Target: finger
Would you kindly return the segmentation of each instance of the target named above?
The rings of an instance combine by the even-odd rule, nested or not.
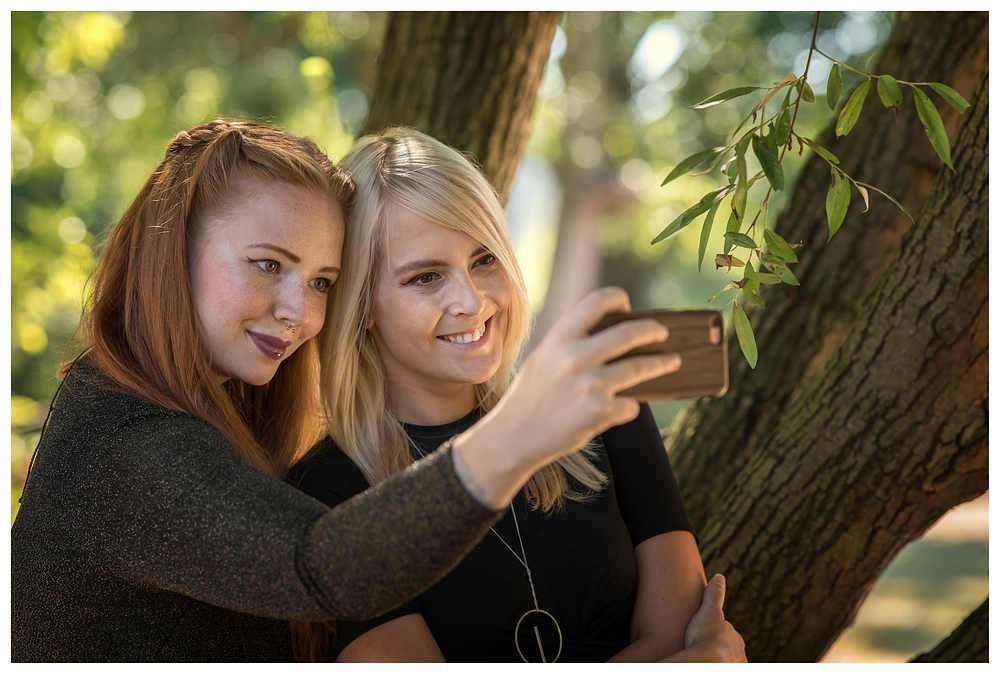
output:
[[[593,291],[565,313],[553,326],[549,331],[549,335],[561,341],[565,341],[587,336],[589,332],[607,313],[628,313],[631,309],[630,301],[627,293],[619,287],[604,287]]]
[[[608,362],[624,355],[633,349],[651,344],[661,343],[669,337],[669,331],[664,325],[652,319],[637,319],[625,321],[601,331],[592,336],[582,340],[581,352],[585,358],[591,359],[595,362]]]
[[[602,367],[600,373],[601,380],[615,393],[625,390],[649,380],[657,378],[677,371],[681,367],[682,359],[678,353],[641,356],[636,356],[623,359]]]
[[[704,589],[702,608],[712,608],[721,611],[723,607],[725,596],[725,580],[723,574],[715,574]]]

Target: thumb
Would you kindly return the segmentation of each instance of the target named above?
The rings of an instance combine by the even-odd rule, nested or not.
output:
[[[725,577],[721,574],[716,574],[711,578],[704,591],[703,596],[702,608],[713,608],[721,611],[723,607],[725,596]]]

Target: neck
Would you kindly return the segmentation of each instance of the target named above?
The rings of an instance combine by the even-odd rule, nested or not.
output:
[[[476,405],[475,387],[470,384],[451,384],[439,387],[422,387],[418,389],[403,385],[395,386],[389,381],[390,405],[400,422],[416,425],[427,426],[443,425],[460,419],[472,412]]]

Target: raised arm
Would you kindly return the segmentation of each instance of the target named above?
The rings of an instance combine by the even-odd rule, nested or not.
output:
[[[605,314],[630,311],[627,293],[616,288],[603,288],[591,293],[559,320],[525,362],[506,395],[492,411],[453,442],[456,467],[463,482],[482,504],[495,509],[504,508],[535,471],[560,457],[572,453],[605,430],[636,418],[640,403],[615,394],[638,383],[677,370],[681,364],[677,354],[634,357],[606,364],[636,347],[666,340],[668,330],[653,320],[627,321],[590,337],[589,332]]]

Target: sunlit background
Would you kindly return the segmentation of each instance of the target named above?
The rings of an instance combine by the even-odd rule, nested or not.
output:
[[[220,116],[262,120],[312,138],[336,160],[344,153],[367,118],[386,15],[378,12],[242,13],[15,12],[11,14],[11,416],[11,498],[13,518],[29,459],[57,382],[55,368],[66,356],[98,245],[160,158],[169,139],[178,131]],[[803,73],[815,15],[808,13],[570,12],[560,21],[536,107],[531,139],[508,201],[508,213],[519,247],[540,332],[570,299],[597,283],[623,285],[637,307],[702,308],[729,280],[724,270],[713,270],[711,250],[721,247],[721,233],[713,234],[707,263],[697,271],[698,227],[651,247],[649,241],[677,215],[721,182],[717,173],[660,184],[679,159],[702,149],[723,144],[755,100],[736,101],[695,112],[690,105],[728,87],[773,84],[788,72]],[[987,497],[959,509],[898,557],[859,614],[857,625],[837,642],[828,660],[905,660],[947,634],[987,594]],[[869,66],[891,31],[894,15],[880,12],[823,13],[818,44],[825,53],[862,69]],[[833,115],[822,99],[830,61],[814,57],[808,75],[818,103],[802,108],[796,129],[805,136],[820,132]],[[771,198],[771,222],[791,189],[795,170],[786,167],[790,187]],[[666,426],[683,403],[662,403],[653,411]],[[857,83],[845,74],[845,91]]]

